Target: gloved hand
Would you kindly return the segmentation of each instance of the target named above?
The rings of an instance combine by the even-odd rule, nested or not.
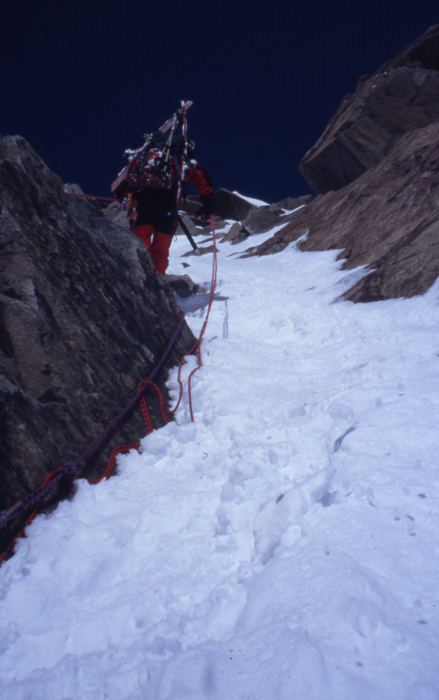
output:
[[[213,214],[214,208],[214,201],[212,196],[208,195],[209,196],[202,196],[201,199],[202,206],[200,208],[196,213],[197,216],[201,216],[204,219],[208,219]]]

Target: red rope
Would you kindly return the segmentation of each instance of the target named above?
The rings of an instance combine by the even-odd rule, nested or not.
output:
[[[107,466],[104,472],[98,477],[88,480],[90,484],[97,484],[105,478],[108,479],[112,472],[115,460],[118,454],[125,454],[132,449],[139,449],[140,443],[129,445],[121,445],[114,448],[111,452]],[[156,391],[159,401],[160,410],[164,423],[168,423],[166,413],[170,412],[165,403],[161,392],[158,386],[149,380],[142,380],[138,386],[137,391],[148,386]],[[144,395],[143,393],[139,399],[139,403],[147,434],[151,434],[153,431],[152,423]]]
[[[181,379],[181,372],[182,366],[185,361],[185,357],[191,354],[196,350],[197,354],[198,364],[188,377],[188,391],[191,420],[194,423],[191,389],[191,379],[193,375],[201,366],[201,352],[200,347],[203,336],[206,329],[213,301],[217,279],[217,251],[214,220],[213,213],[210,217],[213,239],[213,262],[211,286],[210,290],[209,299],[206,316],[199,336],[195,343],[185,355],[180,360],[177,378],[180,388],[180,394],[176,405],[171,413],[176,411],[180,403],[183,392],[183,385]]]
[[[109,459],[107,466],[104,472],[99,476],[93,479],[89,478],[88,481],[91,484],[97,484],[105,478],[108,479],[112,472],[115,460],[118,454],[125,454],[132,449],[137,449],[140,447],[140,443],[129,445],[120,445],[114,448],[111,453]]]
[[[168,423],[166,413],[170,413],[170,412],[165,403],[161,392],[157,385],[150,381],[143,380],[139,383],[138,390],[139,390],[143,387],[149,386],[155,390],[159,400],[159,405],[162,418],[165,424]],[[151,421],[144,394],[143,393],[139,401],[142,414],[145,423],[147,434],[153,433],[153,429]]]
[[[78,193],[70,192],[68,192],[64,193],[73,196],[75,196],[89,198],[104,200],[113,202],[117,202],[117,199],[113,197],[113,198],[97,196],[90,195]]]

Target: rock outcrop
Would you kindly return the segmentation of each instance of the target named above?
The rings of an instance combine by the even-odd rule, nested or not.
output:
[[[36,487],[50,470],[75,459],[83,449],[121,409],[135,393],[139,381],[148,377],[163,353],[180,319],[180,310],[165,279],[155,273],[150,257],[143,245],[129,232],[109,221],[95,202],[67,195],[59,178],[49,170],[23,138],[5,136],[1,142],[0,163],[0,477],[0,510],[5,509]],[[101,445],[81,467],[80,475],[89,476],[101,471],[111,448],[116,444],[137,442],[146,432],[138,411],[134,409],[126,418],[122,426]],[[195,341],[185,323],[157,379],[166,397],[165,375]],[[152,404],[153,421],[159,410]]]
[[[316,193],[321,194],[344,187],[375,166],[386,156],[405,133],[416,130],[439,120],[439,24],[428,30],[418,39],[379,68],[373,76],[361,76],[354,94],[346,97],[319,140],[304,157],[299,166],[300,172]]]
[[[275,226],[279,223],[279,215],[269,210],[269,207],[262,207],[249,212],[242,222],[242,229],[247,235],[258,234],[267,231]]]
[[[367,268],[362,277],[344,296],[352,301],[365,302],[424,293],[439,276],[439,122],[403,135],[389,155],[355,181],[341,190],[320,196],[291,215],[289,223],[263,244],[249,250],[246,255],[275,253],[283,249],[291,242],[304,237],[297,245],[302,251],[340,249],[339,259],[345,259],[343,269],[351,269],[362,265]]]
[[[318,142],[305,157],[300,166],[302,172],[319,196],[288,216],[288,223],[262,244],[249,249],[244,255],[267,254],[282,250],[292,241],[297,241],[298,249],[309,251],[337,249],[344,269],[356,269],[351,278],[351,286],[343,297],[359,303],[422,294],[435,282],[439,274],[439,25],[431,28],[418,39],[379,68],[375,75],[361,77],[355,94],[347,97]]]
[[[226,189],[221,188],[216,191],[214,202],[215,213],[224,220],[229,220],[242,221],[251,210],[254,209],[253,205],[238,195],[229,191]]]
[[[434,25],[424,32],[420,37],[416,39],[408,46],[403,49],[394,56],[379,67],[376,73],[381,73],[412,63],[419,62],[424,68],[439,71],[439,25]]]
[[[281,202],[274,203],[268,206],[269,211],[274,212],[280,214],[286,211],[292,211],[310,202],[314,199],[313,195],[303,195],[296,197],[288,197],[280,201]]]

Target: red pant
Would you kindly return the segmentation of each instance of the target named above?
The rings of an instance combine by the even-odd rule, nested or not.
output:
[[[134,233],[144,244],[147,249],[150,252],[156,271],[163,275],[167,268],[169,261],[168,255],[170,246],[172,241],[172,235],[165,234],[155,230],[152,225],[146,224],[134,228]]]

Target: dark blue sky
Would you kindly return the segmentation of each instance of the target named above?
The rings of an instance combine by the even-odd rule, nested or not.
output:
[[[196,157],[211,172],[216,188],[224,187],[271,202],[311,191],[296,169],[301,158],[318,138],[345,95],[354,91],[358,76],[372,71],[439,20],[438,1],[376,0],[329,2],[282,0],[221,0],[212,3],[205,0],[118,1],[26,2],[15,0],[2,7],[0,134],[21,134],[64,181],[79,183],[85,192],[108,196],[110,183],[125,163],[120,154],[149,131],[155,130],[178,106],[181,98],[195,101],[188,115],[190,137],[196,141]]]

